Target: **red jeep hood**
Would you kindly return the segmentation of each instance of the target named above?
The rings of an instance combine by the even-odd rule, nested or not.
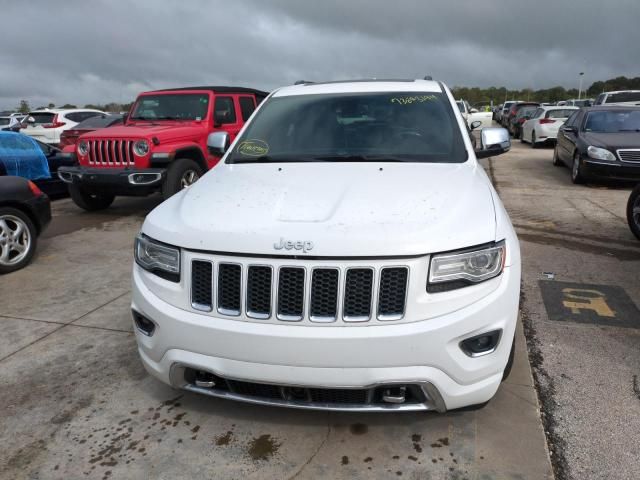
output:
[[[163,122],[163,124],[157,125],[146,124],[134,125],[115,126],[99,129],[81,136],[85,139],[99,139],[122,138],[138,139],[143,138],[150,139],[155,136],[161,141],[172,141],[182,139],[189,139],[195,136],[200,136],[205,128],[204,124],[171,122],[172,123]]]

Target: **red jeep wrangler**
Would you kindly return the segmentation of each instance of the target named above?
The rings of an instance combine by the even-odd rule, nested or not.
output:
[[[211,155],[207,148],[207,139],[210,132],[227,131],[232,141],[259,103],[267,96],[267,92],[239,87],[193,87],[145,92],[138,97],[122,125],[94,131],[81,136],[74,147],[79,166],[60,168],[58,174],[68,185],[71,197],[78,206],[89,211],[107,208],[113,201],[116,195],[143,196],[159,190],[165,199],[190,185],[218,162],[220,157]]]

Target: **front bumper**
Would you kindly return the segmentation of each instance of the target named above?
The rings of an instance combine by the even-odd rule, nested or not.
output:
[[[376,385],[405,384],[424,386],[429,400],[424,404],[389,407],[401,410],[448,410],[486,402],[495,394],[500,384],[512,344],[518,313],[520,266],[516,265],[506,268],[499,281],[498,287],[485,297],[461,309],[426,320],[399,324],[348,326],[321,326],[271,324],[236,320],[201,314],[175,307],[156,296],[145,284],[141,276],[149,274],[134,264],[133,280],[132,309],[156,323],[156,329],[151,337],[136,330],[139,353],[147,371],[162,381],[175,387],[207,393],[187,381],[182,373],[185,367],[212,373],[220,377],[264,384],[318,388],[369,388]],[[501,341],[492,353],[474,358],[468,356],[459,347],[460,340],[494,330],[502,330]],[[266,400],[258,403],[288,406],[298,405]],[[246,397],[230,395],[213,395],[249,401]],[[348,410],[377,411],[370,408],[362,407]]]
[[[590,177],[616,180],[631,181],[640,181],[640,164],[636,165],[630,165],[619,162],[607,162],[588,158],[583,161],[583,168],[584,174]]]
[[[59,167],[58,175],[65,183],[77,185],[89,192],[94,193],[130,196],[144,196],[158,190],[163,183],[166,173],[166,169],[156,168],[137,169],[115,168],[92,168],[80,166],[72,166],[68,167]]]

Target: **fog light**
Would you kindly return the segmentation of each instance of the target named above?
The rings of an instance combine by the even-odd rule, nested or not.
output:
[[[195,385],[202,388],[212,388],[216,386],[215,380],[213,375],[207,372],[201,371],[196,371]]]
[[[139,331],[143,334],[147,336],[152,336],[154,332],[156,327],[155,323],[134,310],[132,310],[132,315],[136,326]]]
[[[492,353],[497,347],[503,330],[497,330],[485,333],[463,340],[459,345],[463,352],[469,356],[474,357],[480,356]]]

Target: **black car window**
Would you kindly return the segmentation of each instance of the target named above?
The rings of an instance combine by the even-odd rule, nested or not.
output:
[[[246,122],[249,118],[255,109],[255,105],[252,97],[244,96],[239,98],[242,119]]]
[[[34,124],[37,125],[45,124],[50,123],[52,122],[55,115],[54,113],[44,112],[32,112],[34,113],[29,113],[28,117],[33,117],[34,121],[35,120]]]
[[[94,116],[87,119],[78,124],[75,128],[78,129],[93,129],[104,128],[118,122],[122,122],[122,115],[100,115],[98,116]]]
[[[604,103],[634,102],[640,103],[640,91],[636,92],[623,92],[608,94]]]
[[[567,120],[565,123],[568,126],[576,126],[577,124],[577,118],[579,115],[579,111],[575,111]]]
[[[214,109],[214,121],[216,125],[231,124],[236,123],[236,115],[234,103],[232,97],[228,96],[216,96],[215,100]]]

